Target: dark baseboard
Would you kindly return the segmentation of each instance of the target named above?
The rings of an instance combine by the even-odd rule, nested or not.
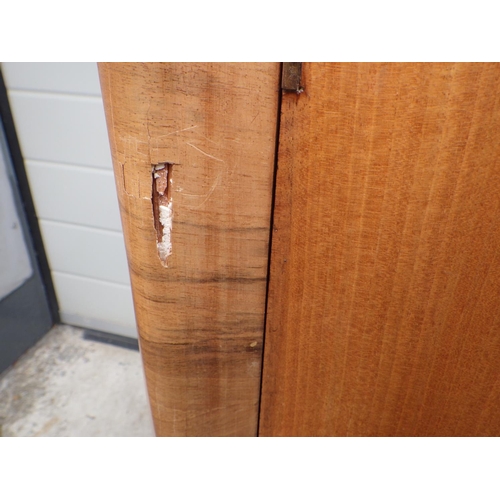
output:
[[[137,351],[139,351],[139,344],[137,339],[111,333],[88,329],[84,329],[83,338],[86,340],[94,341],[108,344]]]

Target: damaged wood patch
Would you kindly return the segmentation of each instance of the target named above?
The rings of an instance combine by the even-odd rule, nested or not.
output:
[[[163,266],[168,267],[168,258],[172,253],[172,246],[171,237],[173,212],[171,191],[173,166],[173,163],[162,163],[152,166],[152,201],[154,225],[157,237],[157,246],[158,256]]]

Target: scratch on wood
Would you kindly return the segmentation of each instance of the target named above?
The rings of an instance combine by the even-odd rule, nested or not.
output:
[[[197,125],[189,127],[165,134],[157,136],[158,139],[181,133],[185,131],[191,130],[199,127],[200,126]]]
[[[181,192],[183,188],[178,188],[176,191],[180,192],[181,196],[191,198],[199,198],[203,197],[204,198],[200,204],[193,208],[197,209],[203,206],[208,200],[211,196],[218,185],[222,174],[222,172],[219,172],[216,179],[212,185],[209,191],[205,194],[190,194]]]
[[[199,148],[188,142],[185,143],[198,151],[204,155],[217,161],[224,163],[224,160],[217,158],[216,157],[209,154]]]
[[[123,190],[125,194],[129,197],[133,197],[133,195],[128,192],[126,187],[126,183],[125,179],[126,179],[124,170],[125,164],[126,162],[122,163],[121,164],[122,178]]]

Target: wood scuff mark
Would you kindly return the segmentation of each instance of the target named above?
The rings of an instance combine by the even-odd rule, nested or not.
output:
[[[171,194],[173,163],[169,163],[165,162],[152,166],[152,200],[154,224],[157,237],[157,250],[159,259],[164,267],[168,267],[168,258],[172,253],[172,244],[171,239],[173,212],[172,198]]]

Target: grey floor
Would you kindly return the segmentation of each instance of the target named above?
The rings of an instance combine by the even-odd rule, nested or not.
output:
[[[140,355],[137,351],[83,339],[83,330],[65,325],[57,325],[36,345],[31,349],[13,366],[0,376],[0,436],[154,436]]]

